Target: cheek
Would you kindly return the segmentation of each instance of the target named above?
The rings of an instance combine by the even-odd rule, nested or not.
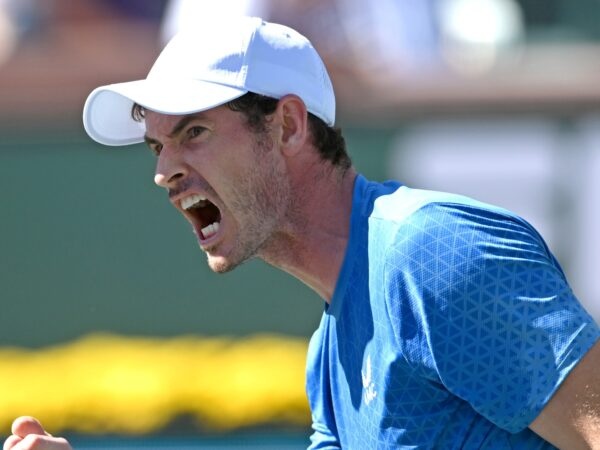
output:
[[[273,164],[271,146],[267,147],[261,142],[256,142],[256,136],[247,131],[234,129],[222,134],[214,135],[208,141],[186,148],[186,164],[193,171],[195,176],[199,177],[211,186],[219,196],[226,198],[230,195],[236,195],[239,185],[244,185],[248,188],[248,178],[265,171],[269,164]]]
[[[208,155],[206,163],[214,170],[223,174],[226,178],[220,181],[232,182],[246,176],[254,171],[261,162],[257,157],[250,143],[246,140],[232,139],[223,140],[211,155]]]

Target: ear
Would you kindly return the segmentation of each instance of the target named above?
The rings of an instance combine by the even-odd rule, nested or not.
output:
[[[289,94],[281,98],[278,103],[276,113],[280,126],[278,138],[280,148],[285,155],[291,156],[298,152],[303,146],[307,138],[308,132],[307,128],[308,124],[306,107],[304,103],[298,96]]]

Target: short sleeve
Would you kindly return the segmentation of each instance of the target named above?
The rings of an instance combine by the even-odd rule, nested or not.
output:
[[[537,232],[526,222],[503,211],[463,205],[435,205],[426,206],[411,216],[399,229],[395,245],[389,250],[386,263],[386,296],[395,334],[407,360],[433,381],[442,384],[452,393],[469,403],[476,411],[498,426],[510,432],[519,432],[533,421],[567,375],[600,336],[598,326],[575,297],[560,267]]]

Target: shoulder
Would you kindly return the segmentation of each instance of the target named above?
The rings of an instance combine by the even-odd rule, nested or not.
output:
[[[399,186],[395,191],[376,197],[373,203],[373,209],[370,217],[375,220],[380,220],[398,224],[421,224],[431,227],[451,225],[453,227],[461,225],[469,227],[481,223],[488,223],[492,219],[517,223],[530,227],[523,219],[508,210],[461,195],[443,192],[417,189],[413,189],[406,186]]]
[[[534,227],[517,215],[505,209],[456,194],[414,189],[403,186],[390,194],[378,196],[373,203],[373,208],[369,218],[370,244],[377,244],[380,240],[387,250],[386,261],[390,264],[399,259],[408,260],[415,257],[441,259],[460,254],[471,259],[484,256],[488,252],[502,253],[503,250],[516,250],[524,248],[535,249],[541,257],[550,257],[550,253],[545,243]]]

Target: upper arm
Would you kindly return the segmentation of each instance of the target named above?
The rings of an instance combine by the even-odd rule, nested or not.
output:
[[[600,449],[600,341],[597,341],[591,349],[572,370],[538,416],[529,426],[532,430],[554,445],[562,449]]]
[[[501,214],[457,207],[449,211],[454,217],[449,219],[437,211],[429,213],[434,218],[427,222],[422,218],[419,224],[420,235],[409,230],[403,234],[412,237],[411,246],[400,255],[415,263],[410,267],[390,273],[398,282],[389,284],[401,293],[395,297],[408,299],[390,307],[398,325],[395,331],[406,355],[420,365],[426,375],[443,384],[448,391],[470,404],[474,410],[497,426],[511,433],[518,433],[531,424],[556,391],[598,339],[600,331],[594,321],[574,296],[560,267],[537,233],[524,222]]]

